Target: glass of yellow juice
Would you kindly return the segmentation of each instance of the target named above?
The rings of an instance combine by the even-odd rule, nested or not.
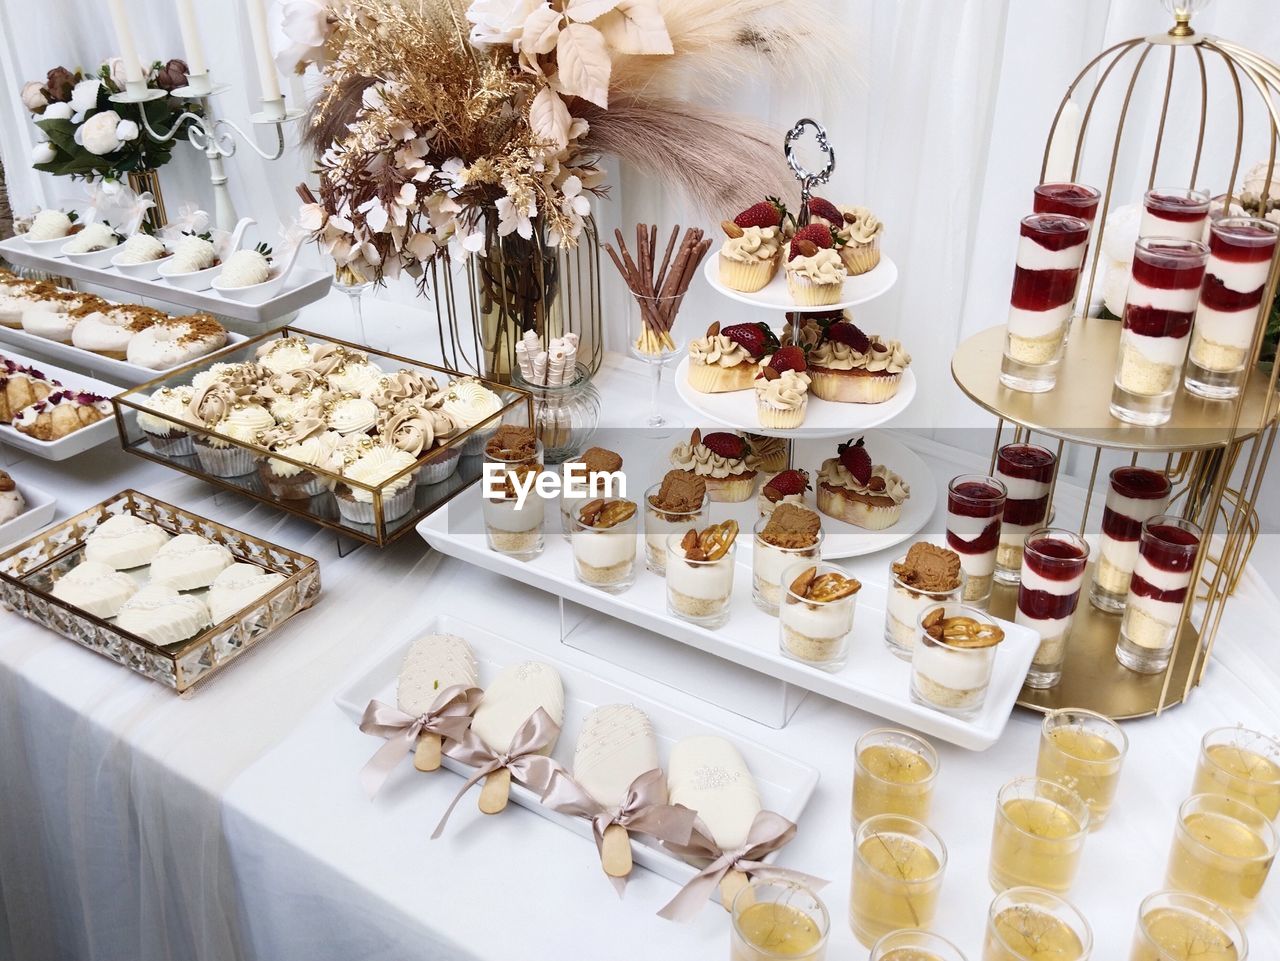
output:
[[[898,815],[887,814],[871,817],[862,823],[855,834],[850,903],[850,923],[854,934],[863,945],[869,947],[886,934],[899,929],[928,927],[934,917],[947,860],[946,847],[936,833],[919,821]]]
[[[1090,830],[1097,830],[1105,820],[1113,803],[1128,745],[1128,739],[1118,724],[1106,716],[1085,710],[1069,708],[1047,712],[1042,725],[1036,773],[1038,777],[1058,783],[1072,790],[1084,800],[1090,810]]]
[[[879,814],[897,814],[920,821],[927,821],[939,765],[938,753],[927,740],[909,732],[887,728],[877,728],[867,732],[857,740],[855,747],[852,805],[852,824],[855,830],[858,823]]]
[[[989,912],[983,951],[983,961],[1088,961],[1093,947],[1092,931],[1086,919],[1070,902],[1042,889],[1024,886],[1012,888],[1000,893],[993,899]]]
[[[1276,854],[1277,835],[1269,820],[1254,808],[1222,795],[1200,794],[1189,797],[1179,809],[1165,880],[1165,888],[1199,895],[1212,901],[1243,921],[1255,908]]]
[[[928,931],[916,929],[905,929],[885,934],[872,948],[869,961],[967,961],[962,952],[951,942]]]
[[[780,879],[754,880],[743,887],[734,898],[731,908],[732,915],[730,961],[774,961],[785,958],[794,961],[825,961],[830,919],[826,906],[816,894],[801,884]]]
[[[1208,731],[1202,739],[1198,763],[1191,794],[1220,794],[1252,806],[1274,821],[1280,813],[1280,739],[1241,727],[1223,727]]]
[[[989,871],[990,884],[998,892],[1014,886],[1027,885],[1061,893],[1069,890],[1075,878],[1090,820],[1089,808],[1076,792],[1053,781],[1032,777],[1021,777],[1010,781],[1001,788],[997,798]]]
[[[1167,891],[1150,895],[1141,903],[1130,961],[1244,961],[1247,957],[1247,942],[1243,930],[1229,914],[1211,901],[1193,894]]]

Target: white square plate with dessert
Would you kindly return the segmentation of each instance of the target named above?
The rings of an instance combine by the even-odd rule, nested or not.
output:
[[[431,633],[454,634],[467,640],[475,654],[482,688],[504,667],[530,660],[546,662],[560,674],[565,693],[564,724],[552,755],[570,768],[582,720],[597,706],[611,704],[632,704],[646,714],[654,727],[664,771],[675,742],[692,735],[716,735],[736,745],[757,784],[763,809],[775,812],[807,829],[800,819],[819,781],[819,770],[761,746],[759,741],[703,721],[556,658],[448,615],[440,615],[397,645],[360,677],[336,694],[335,703],[357,725],[370,699],[393,705],[397,703],[397,679],[412,638]],[[601,883],[606,883],[592,839],[590,821],[567,816],[542,806],[534,792],[518,784],[511,785],[511,800],[578,835],[583,872],[599,874]],[[632,839],[633,859],[666,879],[683,885],[697,873],[697,868],[662,849],[653,839],[635,835]],[[473,817],[476,789],[453,814],[454,821]],[[446,756],[441,765],[458,776],[469,777],[472,769]],[[398,776],[408,778],[434,777],[439,775],[416,773],[407,752]],[[383,742],[365,735],[356,735],[367,742],[370,756]],[[358,790],[355,770],[351,779],[351,789]],[[426,813],[432,821],[444,811]]]
[[[51,461],[63,461],[118,437],[113,413],[109,411],[101,420],[80,428],[56,440],[44,441],[23,432],[8,424],[0,424],[0,443]],[[63,390],[93,394],[109,399],[120,392],[119,386],[17,354],[6,348],[0,352],[0,360],[7,358],[17,364],[32,367],[43,373],[47,379],[59,381]]]
[[[53,495],[13,477],[18,492],[25,502],[24,509],[13,518],[0,524],[0,547],[19,542],[48,524],[52,521],[56,512],[56,501]]]
[[[838,310],[867,302],[883,295],[893,287],[898,277],[897,265],[887,256],[881,255],[879,265],[864,273],[850,276],[845,280],[839,302],[830,305],[812,306],[797,305],[788,288],[784,270],[779,270],[769,283],[760,290],[750,293],[735,290],[723,284],[719,277],[719,258],[714,255],[706,258],[703,270],[704,276],[710,286],[724,296],[748,305],[775,310],[799,312]]]

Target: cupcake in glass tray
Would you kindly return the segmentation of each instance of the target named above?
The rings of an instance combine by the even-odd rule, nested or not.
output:
[[[384,371],[368,359],[367,355],[356,352],[348,352],[337,366],[327,372],[326,378],[329,385],[334,391],[364,398],[373,390],[384,375]]]
[[[788,345],[779,348],[767,364],[759,368],[755,381],[758,421],[762,427],[773,429],[789,429],[801,426],[807,409],[810,381],[804,351],[798,346]]]
[[[883,231],[883,224],[868,207],[836,205],[821,197],[811,197],[809,201],[810,221],[825,224],[833,228],[840,242],[837,248],[844,264],[850,275],[858,275],[874,269],[880,263],[880,241]]]
[[[381,410],[388,410],[411,402],[421,407],[437,409],[442,406],[444,398],[435,380],[431,376],[403,367],[399,371],[384,374],[361,394]]]
[[[447,446],[449,440],[458,433],[458,426],[451,416],[439,409],[430,409],[421,405],[417,398],[398,402],[394,407],[381,411],[376,426],[378,436],[384,442],[403,450],[419,459],[418,483],[425,486],[440,483],[450,478],[456,472],[461,456],[457,447]]]
[[[798,230],[789,245],[785,270],[789,293],[797,306],[826,306],[840,302],[848,272],[836,248],[838,239],[834,231],[825,224],[812,223]]]
[[[324,414],[327,426],[342,435],[366,435],[373,430],[377,422],[379,411],[372,402],[353,393],[342,393],[325,405]]]
[[[690,387],[702,393],[716,393],[750,389],[754,384],[760,362],[778,348],[778,339],[771,329],[764,323],[745,323],[723,328],[718,322],[710,324],[704,337],[691,340],[688,346],[689,359],[687,376]]]
[[[195,425],[204,427],[221,436],[195,431],[193,437],[194,448],[202,468],[208,473],[220,477],[235,477],[253,473],[260,458],[259,453],[238,445],[243,444],[263,447],[259,435],[275,426],[275,420],[261,401],[256,388],[245,385],[237,385],[221,380],[215,380],[194,391],[189,409]]]
[[[413,507],[416,488],[416,471],[409,470],[417,462],[414,456],[391,445],[375,443],[366,437],[353,447],[347,448],[341,473],[344,480],[356,483],[338,483],[335,493],[339,513],[344,520],[355,524],[370,525],[376,523],[375,493],[359,484],[380,490],[382,522],[389,523],[406,515]]]
[[[901,516],[903,506],[910,495],[910,487],[902,477],[884,465],[874,464],[862,438],[838,445],[836,456],[823,461],[818,474],[817,507],[824,514],[868,530],[883,530],[897,523]]]
[[[136,422],[156,452],[168,456],[189,456],[195,453],[190,431],[185,425],[195,424],[189,408],[195,392],[189,387],[160,387],[148,397],[145,406],[154,413],[139,411]]]
[[[300,336],[292,336],[270,340],[258,347],[255,352],[255,362],[274,374],[281,374],[310,369],[316,359],[315,350],[317,345],[313,346]],[[316,370],[316,376],[323,378],[325,374]]]
[[[761,517],[768,517],[781,503],[808,508],[812,506],[806,494],[811,488],[808,472],[801,469],[791,469],[778,472],[764,484],[757,498],[757,507]]]
[[[278,457],[269,457],[260,462],[257,468],[259,476],[272,495],[283,500],[300,500],[326,493],[333,488],[334,480],[312,469],[335,470],[345,465],[344,450],[355,446],[355,441],[329,429],[319,416],[290,421],[286,421],[263,433],[263,441]]]
[[[688,442],[677,445],[669,457],[673,467],[690,472],[703,479],[711,500],[729,503],[743,502],[752,496],[758,471],[754,467],[753,451],[747,441],[739,434],[728,432],[713,432],[703,436],[700,430],[695,428]]]
[[[478,428],[463,441],[462,452],[463,456],[473,456],[481,453],[485,448],[486,442],[498,425],[493,419],[501,412],[502,402],[498,395],[473,377],[463,377],[453,381],[444,389],[440,409],[451,416],[463,431],[472,428]]]
[[[721,227],[727,237],[718,254],[720,282],[731,289],[747,293],[756,292],[767,286],[776,274],[782,256],[783,242],[783,224],[788,212],[778,199],[770,197],[741,212],[731,221],[723,221]]]

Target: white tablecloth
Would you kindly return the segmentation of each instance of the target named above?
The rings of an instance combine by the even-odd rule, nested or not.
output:
[[[0,621],[0,958],[35,959],[398,959],[707,959],[727,954],[727,915],[712,904],[690,925],[668,923],[654,916],[675,886],[640,868],[621,901],[601,876],[589,843],[520,808],[484,819],[465,801],[441,841],[428,840],[434,821],[460,782],[450,774],[423,778],[404,765],[374,803],[364,797],[355,774],[380,742],[361,734],[333,703],[333,693],[437,613],[452,614],[552,653],[819,767],[823,780],[781,862],[832,880],[823,895],[832,913],[831,959],[863,958],[847,926],[851,745],[877,718],[811,695],[786,729],[774,732],[559,644],[555,598],[430,553],[414,535],[381,552],[365,548],[340,559],[333,534],[107,447],[63,466],[27,459],[15,468],[27,481],[58,493],[60,517],[133,486],[319,558],[324,589],[320,603],[197,694],[181,698],[8,613]],[[1189,788],[1199,735],[1210,726],[1237,722],[1280,732],[1280,674],[1272,642],[1280,603],[1251,570],[1227,613],[1206,683],[1184,707],[1125,725],[1132,743],[1114,812],[1104,830],[1089,837],[1072,897],[1094,926],[1098,961],[1126,958],[1137,904],[1161,883],[1176,810]],[[995,791],[1010,777],[1034,772],[1039,718],[1018,710],[999,745],[980,755],[944,746],[933,821],[951,851],[936,928],[977,960],[990,893],[986,876]],[[1255,961],[1280,957],[1280,882],[1273,879],[1248,929]],[[602,374],[603,389],[641,391],[626,374]],[[956,473],[957,464],[939,463],[940,478]]]

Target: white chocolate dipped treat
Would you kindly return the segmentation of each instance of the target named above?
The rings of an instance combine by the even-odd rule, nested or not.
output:
[[[425,714],[432,706],[441,691],[455,685],[478,686],[477,666],[471,647],[463,637],[450,634],[429,634],[417,639],[412,643],[401,667],[397,684],[397,702],[400,710],[415,717]]]
[[[575,749],[573,763],[573,776],[580,786],[595,800],[610,810],[616,809],[625,798],[628,790],[637,777],[660,766],[657,741],[651,722],[645,713],[632,705],[611,704],[597,707],[584,718]]]
[[[169,540],[171,535],[158,526],[131,514],[120,514],[103,521],[86,537],[84,559],[103,563],[117,570],[127,570],[148,564],[161,546]]]
[[[690,736],[678,742],[671,752],[668,778],[670,803],[683,805],[696,811],[721,850],[735,850],[746,841],[751,825],[762,807],[754,779],[736,747],[725,739],[715,736]]]
[[[209,586],[222,571],[234,563],[233,554],[225,547],[194,533],[184,533],[176,536],[161,547],[152,558],[150,574],[152,582],[168,584],[178,590],[192,590]]]
[[[542,662],[529,661],[504,668],[486,688],[483,699],[475,714],[471,729],[493,751],[506,751],[515,733],[539,708],[543,708],[557,725],[562,725],[564,712],[564,696],[561,678],[554,668]],[[544,749],[547,754],[553,748],[553,743]]]
[[[121,628],[158,645],[172,644],[185,640],[211,624],[211,613],[204,601],[190,594],[182,594],[167,584],[153,583],[142,588],[120,608],[115,623]]]
[[[255,565],[246,563],[234,563],[222,570],[213,580],[207,599],[214,624],[219,623],[240,611],[285,581],[284,575],[263,570]]]
[[[104,619],[114,616],[125,602],[137,592],[139,586],[133,577],[101,562],[85,560],[62,576],[53,586],[50,592],[53,596],[89,614]]]

